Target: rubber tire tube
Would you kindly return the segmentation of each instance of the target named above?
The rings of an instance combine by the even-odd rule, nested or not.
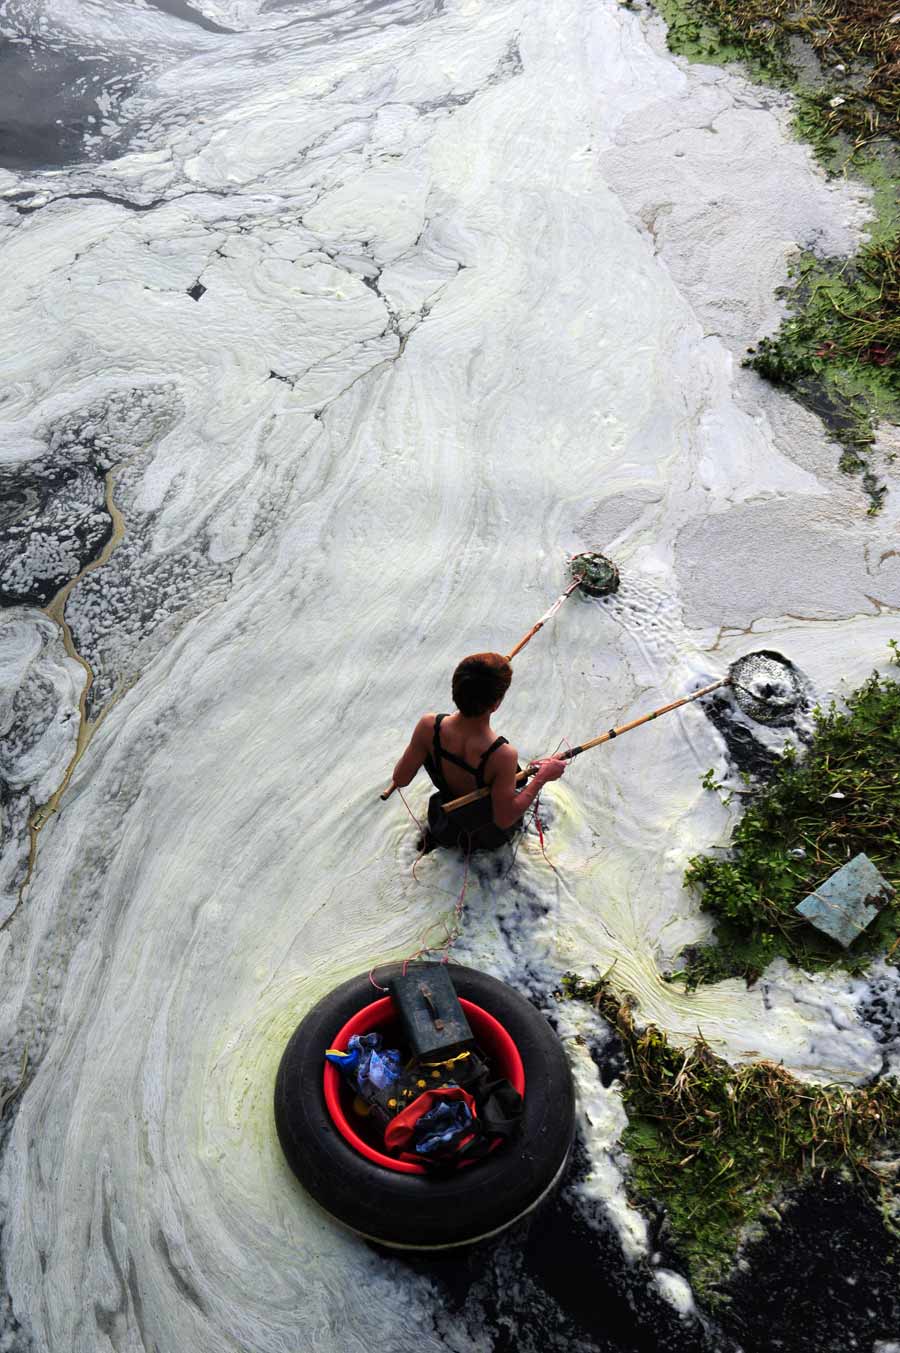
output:
[[[354,1013],[378,997],[366,973],[348,980],[319,1002],[304,1018],[292,1036],[281,1059],[275,1086],[275,1119],[280,1143],[291,1169],[316,1202],[336,1220],[366,1238],[383,1245],[426,1250],[469,1245],[508,1227],[540,1202],[561,1177],[571,1149],[575,1124],[573,1080],[563,1047],[544,1016],[509,986],[475,969],[454,965],[451,970],[457,995],[484,1008],[504,1026],[518,1047],[525,1071],[524,1112],[517,1132],[510,1140],[476,1164],[447,1175],[397,1173],[364,1158],[339,1134],[326,1106],[323,1087],[324,1051]],[[378,967],[378,977],[383,984],[401,965]]]

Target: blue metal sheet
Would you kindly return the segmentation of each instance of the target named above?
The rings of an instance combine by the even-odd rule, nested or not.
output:
[[[845,947],[849,947],[871,922],[895,891],[864,853],[860,853],[839,869],[796,907],[796,911],[804,916],[815,926]]]

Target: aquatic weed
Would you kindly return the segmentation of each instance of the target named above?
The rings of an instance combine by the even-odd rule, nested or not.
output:
[[[900,141],[900,90],[897,83],[900,64],[900,26],[895,21],[897,0],[655,0],[656,6],[668,24],[670,48],[695,60],[706,56],[718,62],[740,60],[748,64],[753,75],[809,93],[818,111],[816,117],[806,114],[824,143],[844,137],[854,153],[876,142]],[[813,53],[818,64],[812,67],[801,59],[804,52]]]
[[[845,711],[832,705],[814,711],[814,737],[810,750],[802,760],[790,748],[778,759],[771,779],[753,798],[734,830],[728,852],[694,856],[687,870],[684,883],[701,891],[701,907],[716,918],[716,944],[692,947],[682,954],[679,974],[690,986],[738,975],[752,983],[778,954],[810,971],[839,965],[860,972],[874,952],[896,953],[900,928],[900,681],[875,673],[847,699]],[[797,904],[858,852],[864,851],[898,893],[848,952],[795,913]],[[892,661],[897,662],[898,644],[892,642]]]

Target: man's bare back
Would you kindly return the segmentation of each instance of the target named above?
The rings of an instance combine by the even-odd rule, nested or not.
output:
[[[557,758],[542,759],[529,783],[519,791],[516,786],[518,763],[516,750],[491,727],[491,715],[497,710],[511,681],[512,671],[506,659],[496,654],[478,654],[461,661],[453,676],[453,696],[458,712],[443,715],[425,714],[418,722],[408,746],[393,770],[393,783],[404,788],[424,764],[437,790],[429,806],[429,828],[434,844],[449,845],[464,844],[473,849],[493,848],[504,843],[547,781],[561,778],[567,763]],[[489,787],[491,795],[451,814],[443,813],[440,803],[482,787]]]

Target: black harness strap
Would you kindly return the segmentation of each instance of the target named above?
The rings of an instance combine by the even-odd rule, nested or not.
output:
[[[466,761],[442,746],[439,732],[441,723],[446,716],[445,714],[438,714],[435,719],[433,745],[436,764],[440,767],[441,760],[445,759],[465,770],[477,778],[478,774],[478,769],[472,767]]]
[[[477,767],[473,767],[463,759],[442,746],[440,739],[440,726],[446,715],[441,713],[435,717],[433,740],[433,758],[435,769],[440,778],[444,778],[441,771],[441,760],[447,760],[465,770],[474,777],[479,788],[483,788],[485,784],[484,773],[486,765],[490,757],[499,747],[508,743],[508,739],[502,736],[498,737],[482,755]]]
[[[481,758],[476,773],[476,780],[479,787],[484,787],[484,772],[487,761],[491,756],[499,747],[508,743],[508,739],[500,735],[483,754]]]

